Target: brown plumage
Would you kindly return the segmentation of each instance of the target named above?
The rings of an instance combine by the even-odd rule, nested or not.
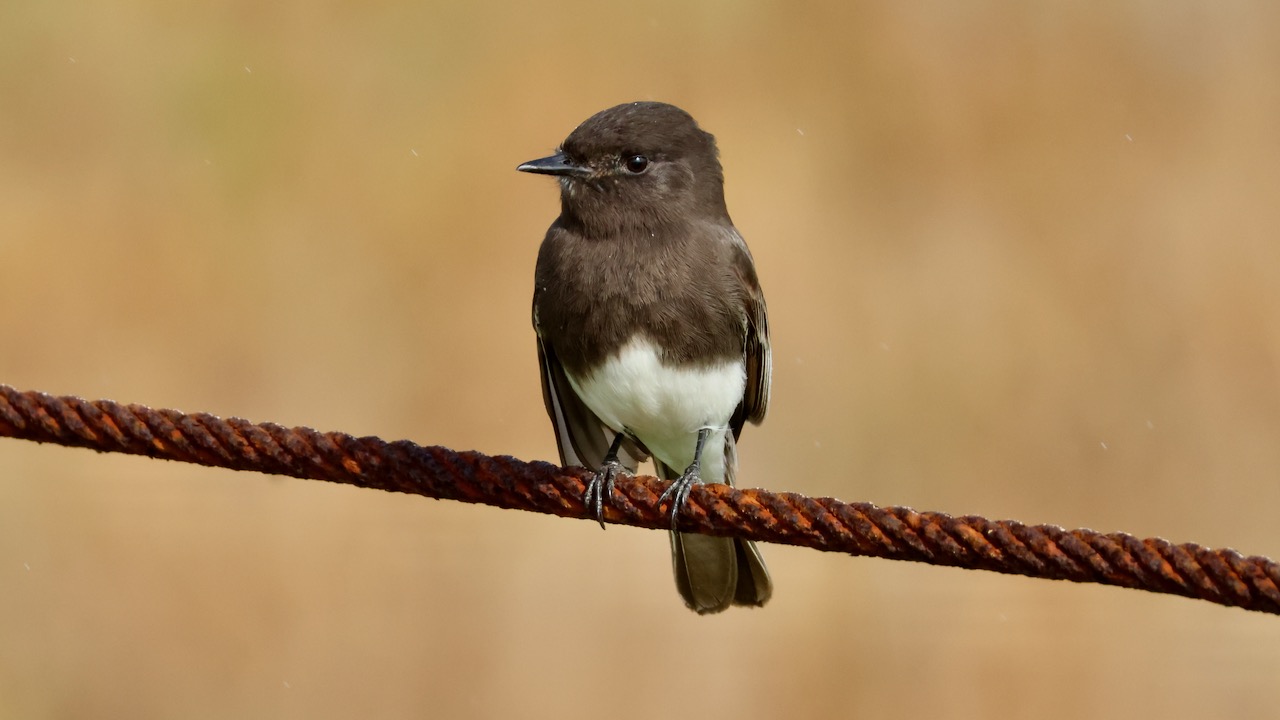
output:
[[[660,477],[673,480],[673,513],[678,511],[689,486],[704,479],[732,483],[736,466],[735,444],[746,421],[761,422],[767,409],[770,381],[770,354],[765,304],[749,250],[730,220],[723,197],[723,177],[714,140],[686,112],[668,104],[645,102],[622,105],[597,113],[573,131],[554,156],[521,165],[520,170],[557,176],[561,184],[561,214],[548,231],[538,256],[533,307],[545,404],[555,428],[562,463],[599,471],[587,495],[600,515],[618,469],[632,471],[652,454]],[[732,604],[761,605],[771,596],[771,581],[755,546],[748,541],[672,532],[672,551],[677,587],[688,605],[700,613],[721,611]],[[700,439],[709,443],[699,455]]]

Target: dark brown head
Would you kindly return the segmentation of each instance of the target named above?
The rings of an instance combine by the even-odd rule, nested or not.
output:
[[[700,219],[728,220],[723,194],[723,176],[713,135],[702,130],[688,113],[672,105],[655,102],[633,102],[603,110],[577,126],[554,155],[520,165],[517,170],[558,176],[562,189],[562,223],[579,226],[588,237],[608,237],[624,231],[656,231]]]

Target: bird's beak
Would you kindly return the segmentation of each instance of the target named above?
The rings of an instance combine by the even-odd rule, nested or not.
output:
[[[590,169],[571,163],[563,152],[559,152],[551,156],[523,163],[517,167],[517,171],[558,176],[586,177],[591,174]]]

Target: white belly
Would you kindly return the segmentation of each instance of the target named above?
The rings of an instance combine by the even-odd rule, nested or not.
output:
[[[636,335],[614,356],[588,376],[579,378],[570,375],[569,379],[580,398],[600,419],[616,432],[626,431],[644,443],[655,457],[680,473],[693,461],[698,431],[704,428],[712,429],[703,451],[701,469],[703,479],[708,482],[723,482],[725,436],[731,416],[742,399],[745,387],[745,362],[737,360],[700,368],[674,368],[662,364],[656,347],[643,335]]]

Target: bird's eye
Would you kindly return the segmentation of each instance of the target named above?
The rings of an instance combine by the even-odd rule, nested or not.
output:
[[[650,164],[650,160],[644,155],[635,154],[627,157],[624,164],[628,172],[635,174],[640,174],[644,172]]]

